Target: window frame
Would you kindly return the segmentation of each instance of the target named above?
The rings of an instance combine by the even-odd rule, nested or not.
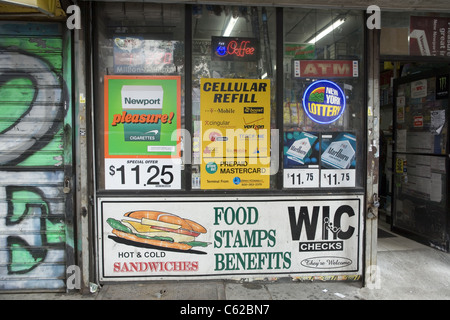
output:
[[[168,197],[185,196],[189,197],[223,195],[233,196],[245,194],[249,196],[265,196],[269,195],[278,196],[284,196],[316,194],[364,194],[366,184],[365,180],[367,153],[364,149],[361,153],[363,157],[360,162],[363,167],[356,170],[357,180],[360,184],[356,183],[356,187],[339,188],[283,189],[283,135],[284,131],[283,112],[284,94],[283,90],[285,81],[283,72],[276,72],[274,79],[276,81],[275,88],[275,101],[276,115],[275,124],[278,131],[278,170],[275,174],[275,187],[266,189],[224,190],[217,189],[213,190],[192,189],[192,165],[190,161],[184,164],[184,170],[182,170],[182,189],[172,190],[132,190],[128,189],[118,190],[108,190],[100,187],[99,179],[104,178],[105,172],[103,152],[94,151],[93,155],[97,169],[95,173],[96,186],[95,186],[96,194],[100,196],[136,196],[159,197],[163,195]],[[193,134],[192,93],[193,84],[192,75],[193,68],[192,61],[193,27],[193,5],[184,4],[184,51],[185,55],[184,68],[184,103],[185,107],[183,129],[188,132],[191,139],[191,147]],[[283,68],[284,44],[284,7],[275,7],[276,31],[275,51],[276,55],[275,59],[277,68]],[[364,82],[362,95],[364,100],[364,118],[361,125],[364,131],[367,131],[366,109],[367,101],[367,53],[368,47],[366,30],[363,36],[364,48],[361,54],[364,61],[363,66],[360,70],[360,77]],[[98,68],[93,68],[93,88],[94,107],[94,121],[100,119],[98,108],[104,108],[104,104],[99,104],[97,96],[103,94],[102,84],[98,82]],[[98,31],[94,31],[93,36],[94,67],[100,58],[98,52]],[[103,145],[102,130],[94,130],[94,145]],[[365,25],[365,16],[362,11],[352,10],[361,13],[361,26]],[[361,144],[366,148],[367,141],[366,132],[360,135],[365,141]],[[98,10],[100,3],[95,3],[93,10]],[[191,153],[187,159],[192,159],[192,146]],[[94,22],[94,30],[96,26],[98,22]],[[99,127],[94,124],[95,129]]]

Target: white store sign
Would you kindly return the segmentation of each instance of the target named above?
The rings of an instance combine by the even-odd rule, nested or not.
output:
[[[174,279],[223,278],[227,279],[256,278],[271,276],[346,275],[362,275],[362,244],[363,226],[362,211],[363,195],[334,195],[325,197],[316,196],[300,197],[250,197],[228,198],[209,197],[199,198],[118,198],[106,197],[98,199],[98,240],[100,281],[108,281]]]

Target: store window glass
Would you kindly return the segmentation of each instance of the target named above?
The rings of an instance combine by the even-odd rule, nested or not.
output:
[[[94,40],[97,45],[94,53],[95,83],[95,109],[97,160],[97,183],[100,190],[135,190],[139,191],[180,190],[184,188],[184,165],[181,161],[182,155],[180,129],[184,129],[185,37],[185,5],[122,2],[95,3]]]
[[[192,24],[192,64],[193,68],[192,79],[192,108],[193,146],[192,189],[212,190],[225,189],[231,190],[268,189],[275,188],[276,169],[271,168],[273,149],[278,147],[278,141],[271,144],[271,129],[275,128],[276,119],[275,92],[276,54],[275,50],[276,40],[275,8],[238,6],[194,5]]]
[[[450,13],[404,12],[388,12],[382,11],[381,17],[380,55],[388,56],[397,56],[434,57],[450,59]]]
[[[365,139],[364,120],[366,109],[364,94],[364,20],[361,12],[348,10],[319,10],[315,9],[285,8],[284,13],[284,58],[283,71],[284,75],[283,134],[283,189],[318,189],[325,190],[363,187],[364,157],[364,143]]]

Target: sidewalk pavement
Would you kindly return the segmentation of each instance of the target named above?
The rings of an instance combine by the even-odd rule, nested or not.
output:
[[[22,294],[16,293],[0,294],[0,300],[160,300],[284,300],[450,300],[450,254],[423,245],[403,237],[397,235],[378,239],[378,272],[375,288],[371,289],[363,286],[361,281],[350,282],[344,281],[294,281],[289,278],[281,278],[274,281],[264,281],[242,282],[224,280],[188,281],[154,281],[134,283],[128,282],[102,285],[95,293],[84,295],[77,293],[32,293]]]

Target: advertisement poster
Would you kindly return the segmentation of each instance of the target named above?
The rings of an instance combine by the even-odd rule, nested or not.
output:
[[[411,82],[411,98],[415,99],[418,98],[423,98],[427,96],[427,79],[424,79],[420,80]]]
[[[362,244],[363,224],[362,213],[363,195],[330,195],[326,197],[314,196],[285,198],[279,197],[245,197],[232,199],[215,197],[201,198],[173,198],[170,202],[163,198],[155,198],[147,201],[137,198],[98,198],[98,241],[100,281],[108,281],[159,279],[173,279],[218,278],[237,279],[268,276],[299,276],[318,275],[329,276],[342,275],[359,277],[362,273]]]
[[[411,16],[410,21],[409,50],[409,54],[413,56],[431,56],[450,57],[450,18],[446,17]]]
[[[348,132],[332,132],[326,133],[293,131],[284,133],[283,176],[283,188],[333,188],[354,187],[356,183],[356,138],[355,134]]]
[[[284,49],[284,55],[291,58],[296,59],[314,59],[315,57],[315,44],[311,44],[308,43],[304,44],[285,44]]]
[[[319,174],[320,146],[320,138],[319,133],[293,131],[295,132],[284,132],[284,155],[283,157],[284,161],[283,166],[284,168],[283,175],[284,173],[283,188],[318,188],[320,179]]]
[[[269,188],[270,178],[270,80],[248,79],[219,79],[201,78],[200,106],[201,134],[201,189],[253,189]]]
[[[321,156],[321,187],[354,187],[356,183],[355,169],[356,167],[356,136],[353,134],[348,132],[342,133],[333,132],[328,134],[322,132],[322,140],[321,147],[322,151]]]
[[[449,75],[442,75],[436,77],[436,85],[435,83],[436,89],[436,100],[443,99],[448,99],[449,95],[449,91],[450,79]]]
[[[114,53],[113,58],[115,74],[124,74],[175,73],[184,63],[184,50],[183,45],[180,41],[162,40],[152,40],[141,37],[128,37],[118,36],[113,38],[114,46]]]
[[[397,108],[396,115],[396,119],[398,123],[404,123],[405,119],[405,114],[406,100],[405,96],[398,96],[396,99],[397,105],[396,103]]]
[[[105,189],[139,189],[160,188],[179,189],[181,176],[180,143],[180,103],[180,76],[105,76],[105,144],[104,149],[105,155]]]

